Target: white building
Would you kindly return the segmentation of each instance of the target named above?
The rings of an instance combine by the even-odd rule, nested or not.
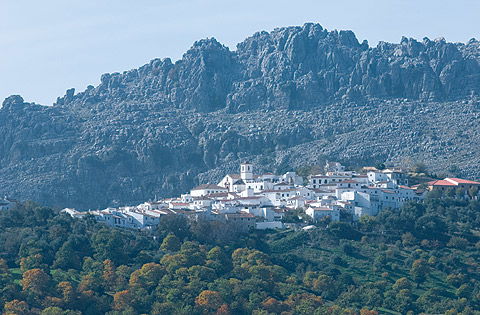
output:
[[[281,221],[283,218],[284,212],[276,209],[273,207],[251,207],[246,209],[242,209],[242,212],[253,214],[255,217],[259,217],[264,219],[269,222],[274,221]]]
[[[334,173],[344,172],[345,170],[345,166],[338,162],[328,162],[327,160],[325,167],[324,166],[325,173],[331,172]]]
[[[305,212],[307,215],[311,217],[314,221],[318,221],[322,219],[322,218],[329,217],[331,221],[339,221],[340,219],[340,212],[338,208],[322,207],[309,207]]]
[[[272,190],[276,189],[280,190],[294,188],[292,187],[303,185],[303,178],[294,172],[288,172],[283,175],[275,175],[271,173],[267,173],[259,175],[254,174],[254,166],[249,162],[240,164],[240,174],[227,174],[218,184],[218,186],[227,188],[229,192],[235,192],[239,193],[247,189],[251,189],[257,193],[267,190]]]
[[[190,195],[193,197],[200,197],[205,196],[211,194],[221,193],[224,192],[228,192],[228,189],[224,187],[218,185],[212,184],[204,184],[196,187],[191,190]]]

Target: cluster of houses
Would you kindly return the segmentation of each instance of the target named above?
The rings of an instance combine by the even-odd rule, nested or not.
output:
[[[271,173],[255,174],[253,165],[249,162],[240,164],[240,172],[236,174],[227,174],[218,184],[204,184],[194,188],[190,192],[175,198],[164,199],[133,206],[83,212],[68,208],[62,211],[78,219],[90,214],[98,221],[111,226],[142,229],[147,229],[158,225],[164,216],[173,215],[182,215],[191,220],[213,220],[232,223],[241,230],[247,231],[253,229],[278,229],[285,228],[284,217],[290,210],[303,209],[301,219],[306,222],[324,220],[336,221],[345,220],[356,220],[365,215],[374,216],[386,208],[399,209],[405,202],[422,200],[427,190],[443,190],[453,187],[464,190],[465,195],[474,188],[480,187],[480,182],[451,178],[430,182],[423,186],[409,186],[407,173],[402,170],[394,168],[381,170],[374,168],[366,168],[361,172],[348,171],[339,162],[327,162],[323,174],[313,175],[305,179],[294,172],[288,172],[282,175],[276,175]]]

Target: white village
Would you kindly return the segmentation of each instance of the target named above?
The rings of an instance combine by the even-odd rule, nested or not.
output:
[[[254,164],[246,162],[240,165],[239,174],[227,174],[218,184],[203,184],[193,188],[190,192],[174,198],[145,202],[136,206],[129,206],[99,210],[79,211],[72,208],[66,208],[61,211],[75,218],[81,218],[92,215],[96,221],[115,227],[138,229],[151,229],[157,226],[164,216],[179,215],[185,216],[189,220],[214,220],[231,223],[240,231],[294,228],[310,228],[311,224],[321,221],[357,221],[363,216],[376,216],[385,208],[398,209],[408,201],[421,201],[429,191],[445,192],[452,189],[466,198],[478,198],[479,182],[456,178],[430,181],[423,185],[409,186],[407,172],[399,168],[389,168],[381,170],[371,167],[364,167],[361,172],[349,171],[339,162],[327,162],[322,174],[312,175],[305,179],[294,172],[288,172],[282,175],[276,175],[271,173],[255,174]],[[289,223],[284,220],[287,213],[297,211],[299,223]],[[476,191],[475,197],[470,195],[472,190]]]

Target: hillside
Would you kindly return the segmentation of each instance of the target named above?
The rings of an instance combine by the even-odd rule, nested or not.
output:
[[[314,230],[261,231],[243,234],[227,223],[201,220],[189,223],[183,216],[164,216],[158,228],[151,232],[127,230],[107,227],[91,218],[78,219],[26,202],[13,210],[0,212],[0,311],[4,314],[67,314],[71,315],[122,314],[244,314],[269,315],[318,314],[359,315],[394,314],[480,314],[479,236],[480,202],[449,198],[429,199],[420,204],[410,203],[396,211],[385,210],[377,217],[364,217],[356,224],[320,222]]]
[[[52,106],[47,107],[24,102],[20,95],[6,98],[0,111],[0,177],[1,193],[21,199],[32,199],[52,205],[88,208],[139,202],[156,196],[169,196],[184,192],[199,182],[214,182],[227,171],[233,171],[241,160],[249,159],[266,171],[319,163],[325,158],[362,163],[384,161],[423,161],[435,172],[444,171],[453,165],[458,165],[462,177],[480,178],[478,137],[480,133],[480,42],[473,39],[465,44],[447,42],[443,39],[418,41],[404,37],[399,44],[381,42],[376,48],[358,41],[352,31],[327,31],[317,24],[306,24],[302,27],[279,28],[269,33],[260,32],[245,40],[233,52],[213,39],[198,40],[175,64],[169,59],[155,59],[145,66],[122,73],[104,74],[99,85],[78,93],[71,89]]]

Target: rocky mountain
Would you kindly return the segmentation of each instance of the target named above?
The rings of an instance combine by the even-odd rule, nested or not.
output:
[[[21,199],[31,199],[52,205],[91,208],[119,204],[129,204],[162,196],[170,196],[184,192],[199,182],[215,182],[225,171],[235,171],[240,160],[253,160],[263,170],[279,170],[317,163],[326,158],[356,163],[382,161],[424,161],[433,171],[444,172],[455,164],[463,177],[479,178],[480,147],[480,42],[474,39],[466,43],[450,43],[442,39],[420,41],[403,37],[398,44],[382,42],[371,48],[366,41],[360,43],[352,31],[327,31],[317,24],[306,24],[302,27],[288,27],[258,33],[240,43],[234,52],[213,39],[200,40],[175,63],[168,59],[156,59],[139,68],[121,73],[103,74],[99,85],[78,93],[72,88],[52,106],[43,106],[24,102],[20,96],[8,96],[0,110],[0,192]]]

